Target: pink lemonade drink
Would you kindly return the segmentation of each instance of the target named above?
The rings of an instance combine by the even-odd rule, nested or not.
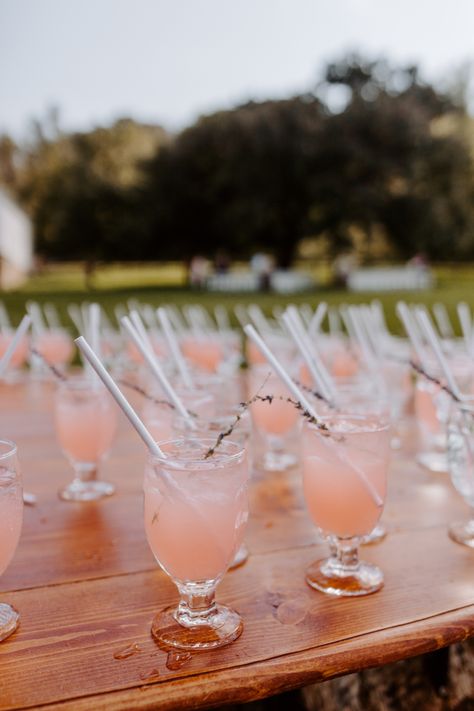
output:
[[[450,400],[449,396],[441,390],[439,385],[430,381],[422,376],[419,376],[416,383],[414,403],[418,429],[420,451],[417,456],[418,463],[425,468],[434,472],[448,472],[448,463],[446,451],[446,427],[449,414]]]
[[[97,480],[97,472],[99,464],[111,447],[117,428],[117,410],[110,395],[100,382],[94,379],[80,378],[71,378],[60,385],[56,394],[54,415],[56,432],[60,446],[74,467],[76,478],[71,484],[60,492],[60,496],[67,500],[93,500],[113,493],[114,486]]]
[[[62,367],[66,365],[70,362],[74,352],[73,342],[70,336],[66,331],[58,329],[43,331],[37,338],[35,344],[35,348],[49,365]]]
[[[95,392],[93,385],[90,389],[85,389],[66,397],[60,395],[55,410],[55,420],[58,439],[63,450],[73,461],[98,463],[110,448],[115,435],[117,424],[117,410],[107,393],[100,385]]]
[[[250,387],[249,398],[258,392],[261,397],[274,396],[271,402],[256,401],[249,407],[255,427],[270,435],[284,435],[291,431],[297,424],[299,420],[299,414],[294,405],[286,400],[291,397],[290,393],[278,377],[272,374],[266,381],[267,376],[270,371],[265,365],[262,369],[253,369],[250,375]]]
[[[332,420],[331,431],[341,436],[342,442],[320,434],[313,425],[305,425],[303,437],[303,482],[305,498],[311,518],[317,527],[327,534],[334,534],[343,538],[367,535],[375,526],[382,512],[382,505],[377,504],[366,486],[354,470],[357,469],[362,471],[378,493],[381,501],[385,501],[389,450],[387,444],[389,440],[389,431],[387,426],[380,426],[375,416],[373,420],[373,429],[368,429],[366,417],[362,418],[364,429],[360,429],[361,419],[356,415]]]
[[[203,459],[207,450],[216,443],[210,438],[202,441],[188,440],[174,441],[163,446],[164,451],[169,453],[169,463],[152,461],[147,467],[145,479],[145,525],[148,541],[155,557],[163,569],[175,580],[181,582],[219,580],[226,571],[242,541],[248,516],[247,489],[248,470],[245,451],[231,442],[223,444],[211,458]],[[160,471],[164,468],[176,487],[171,490]]]
[[[257,400],[249,406],[253,426],[254,456],[258,468],[268,471],[285,471],[298,463],[298,444],[302,421],[301,415],[293,403],[288,401],[290,394],[279,378],[273,374],[268,365],[252,367],[249,376],[249,398],[252,399],[257,393],[259,398],[271,397],[271,401],[265,401]]]
[[[15,472],[4,464],[0,455],[0,575],[5,571],[12,559],[19,541],[22,524],[23,509],[22,488]]]
[[[205,456],[215,443],[214,439],[203,439],[195,437],[162,443],[163,457],[150,456],[145,470],[144,491],[144,514],[147,539],[157,562],[176,584],[182,597],[178,608],[167,608],[154,619],[152,633],[157,640],[165,644],[182,648],[204,649],[229,643],[241,633],[242,623],[237,613],[215,603],[214,596],[215,588],[228,568],[242,542],[248,515],[247,487],[248,469],[245,449],[230,441],[224,441],[212,456]]]
[[[358,546],[361,538],[369,534],[377,523],[382,512],[386,494],[386,485],[390,454],[390,436],[389,425],[384,415],[332,415],[322,421],[327,429],[322,432],[316,425],[306,424],[303,437],[303,484],[305,500],[313,523],[329,538],[336,552],[327,559],[313,563],[307,571],[307,582],[316,589],[333,595],[362,595],[377,591],[383,583],[383,575],[378,568],[358,561]]]
[[[202,337],[196,336],[188,336],[182,339],[181,343],[181,347],[183,354],[191,363],[209,373],[216,373],[224,357],[224,347],[219,337],[203,335]]]
[[[322,347],[322,359],[331,374],[336,378],[350,378],[356,376],[360,369],[357,351],[352,343],[349,348],[349,343],[344,337],[333,335],[329,335],[323,340]]]
[[[20,368],[26,361],[28,354],[29,341],[27,336],[24,336],[20,341],[15,351],[12,356],[10,363],[10,368]],[[1,359],[11,342],[14,336],[14,333],[10,331],[0,332],[0,359]]]
[[[12,559],[18,544],[22,525],[23,507],[23,498],[20,472],[16,455],[17,451],[15,443],[5,440],[0,440],[0,575],[5,571]],[[19,620],[19,613],[8,604],[0,603],[0,641],[6,638],[17,628]]]

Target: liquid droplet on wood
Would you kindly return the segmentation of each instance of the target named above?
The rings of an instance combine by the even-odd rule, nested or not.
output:
[[[166,665],[167,668],[173,671],[178,670],[192,658],[192,654],[190,652],[182,651],[177,651],[173,650],[168,652],[167,656]]]
[[[139,647],[138,643],[131,643],[124,648],[114,653],[114,659],[121,660],[126,659],[136,654],[141,652],[141,648]]]

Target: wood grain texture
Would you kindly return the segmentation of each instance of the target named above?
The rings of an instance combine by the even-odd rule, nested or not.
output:
[[[55,492],[70,476],[68,465],[54,441],[51,388],[36,384],[32,393],[27,386],[1,387],[0,431],[19,443],[26,487],[38,494],[38,506],[25,509],[24,532],[15,558],[1,580],[2,599],[13,604],[21,611],[21,628],[0,646],[0,709],[38,708],[171,709],[206,708],[229,702],[246,701],[361,669],[430,651],[474,634],[474,552],[452,542],[446,535],[446,523],[466,515],[466,508],[444,475],[432,475],[418,468],[413,462],[413,441],[397,456],[392,467],[389,497],[384,518],[391,533],[382,544],[363,548],[363,557],[380,565],[386,573],[386,585],[380,593],[360,600],[332,599],[308,588],[304,581],[304,566],[326,552],[305,512],[298,472],[255,476],[251,489],[251,517],[247,538],[252,555],[246,565],[224,577],[217,596],[240,611],[246,621],[243,635],[235,644],[218,651],[194,655],[179,669],[169,670],[165,653],[154,645],[149,632],[152,614],[178,597],[172,583],[157,569],[143,532],[141,482],[144,455],[132,432],[121,422],[119,439],[103,473],[119,487],[116,496],[99,504],[72,504],[59,501]],[[114,654],[136,642],[140,652],[125,659],[115,659]]]

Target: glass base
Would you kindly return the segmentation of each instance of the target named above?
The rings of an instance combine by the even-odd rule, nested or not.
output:
[[[341,565],[337,558],[331,557],[314,562],[306,570],[306,581],[311,587],[329,595],[340,596],[362,596],[377,592],[383,585],[384,579],[382,571],[377,566],[359,561],[357,566],[346,568]]]
[[[4,640],[12,634],[17,628],[19,624],[20,616],[14,607],[6,603],[0,603],[0,641]]]
[[[286,452],[281,452],[267,451],[263,457],[263,468],[267,471],[285,471],[297,465],[298,461],[296,455]]]
[[[361,543],[364,545],[375,544],[380,542],[386,537],[387,533],[387,529],[383,523],[378,523],[375,527],[371,532],[371,533],[361,538]]]
[[[417,457],[418,464],[432,472],[439,473],[447,473],[448,471],[447,453],[439,452],[422,452]]]
[[[179,608],[175,607],[168,607],[156,615],[152,622],[151,633],[153,637],[160,646],[167,648],[174,648],[192,651],[198,651],[218,648],[229,644],[238,638],[243,630],[243,623],[239,614],[226,606],[214,604],[211,612],[203,619],[194,619],[183,620],[183,624],[178,622]]]
[[[115,487],[112,483],[97,480],[87,481],[83,481],[76,479],[67,486],[58,492],[59,498],[66,501],[77,501],[81,502],[90,501],[95,501],[112,495],[115,491]]]
[[[474,548],[474,520],[471,520],[450,524],[448,528],[448,534],[450,538],[456,542],[469,547]]]
[[[232,562],[229,567],[229,571],[237,568],[244,564],[248,560],[249,554],[248,549],[244,541],[239,548]]]

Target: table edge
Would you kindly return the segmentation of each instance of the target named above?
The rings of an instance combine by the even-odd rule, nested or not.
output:
[[[380,666],[436,650],[454,643],[463,641],[474,635],[474,604],[407,624],[352,637],[342,641],[287,654],[254,663],[245,664],[203,674],[199,673],[175,680],[137,686],[121,690],[65,700],[35,707],[51,711],[83,711],[91,709],[113,711],[152,710],[169,711],[178,708],[182,711],[189,709],[205,709],[228,703],[242,703],[260,699],[286,691],[376,666]],[[200,699],[196,699],[196,679],[207,688]],[[366,643],[361,648],[361,639]]]

